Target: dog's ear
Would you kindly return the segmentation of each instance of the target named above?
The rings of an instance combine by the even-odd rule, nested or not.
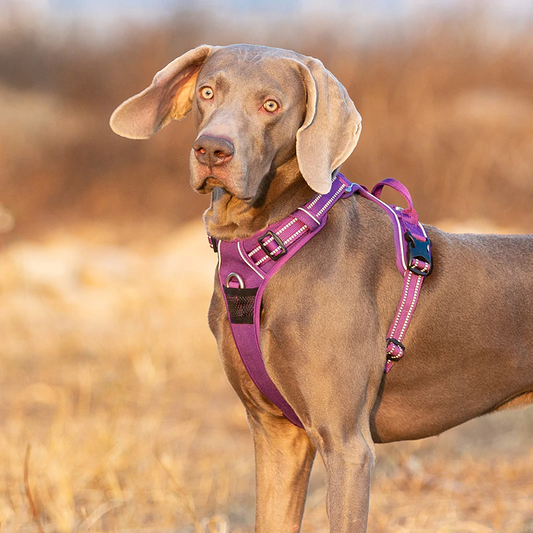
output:
[[[356,146],[361,132],[362,124],[361,117],[343,85],[326,69],[320,61],[313,58],[305,58],[305,62],[299,64],[307,94],[307,109],[304,121],[296,135],[296,152],[300,170],[305,180],[314,191],[324,194],[330,191],[332,182],[332,174],[348,157]]]
[[[110,119],[110,125],[112,130],[119,135],[133,139],[146,139],[168,124],[172,119],[181,120],[191,109],[196,80],[201,67],[216,47],[202,45],[184,54],[170,63],[155,75],[150,86],[140,93],[123,102],[113,113]]]

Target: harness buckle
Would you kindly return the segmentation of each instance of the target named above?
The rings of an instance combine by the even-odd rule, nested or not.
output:
[[[285,245],[278,235],[276,235],[273,231],[269,230],[262,236],[258,238],[258,242],[261,248],[266,254],[268,257],[274,261],[277,261],[281,257],[287,253],[287,249]],[[267,238],[271,238],[277,245],[275,249],[271,251],[267,248],[264,242]],[[279,249],[277,248],[281,248],[281,252],[276,254],[274,253]]]
[[[432,272],[432,262],[430,250],[430,241],[428,237],[423,241],[416,239],[409,231],[405,231],[405,238],[408,244],[407,256],[408,262],[407,268],[416,275],[427,276]],[[426,263],[421,267],[419,266],[419,262]]]

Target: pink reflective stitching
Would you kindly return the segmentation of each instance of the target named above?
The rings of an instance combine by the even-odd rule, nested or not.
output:
[[[414,292],[409,310],[405,319],[404,324],[397,340],[401,341],[410,322],[412,314],[417,303],[418,298],[423,278],[422,276],[417,276]]]
[[[308,227],[307,225],[303,225],[298,231],[293,234],[285,241],[284,240],[284,245],[286,245],[288,244],[302,233],[308,229]]]
[[[286,245],[296,238],[308,229],[308,225],[304,225],[287,239],[288,240],[283,241],[283,244]],[[255,263],[257,267],[258,266],[268,259],[270,258],[270,256],[266,254],[264,256]],[[269,253],[273,254],[272,255],[278,252],[282,248],[279,246]]]
[[[338,195],[343,193],[346,188],[346,187],[343,182],[343,184],[338,190],[323,207],[317,214],[317,216],[319,216],[328,208],[331,203],[335,201]]]
[[[322,197],[324,195],[319,194],[306,206],[308,210],[309,209],[312,208]]]
[[[411,271],[408,271],[407,277],[407,281],[406,281],[403,289],[403,293],[401,303],[397,311],[393,324],[390,329],[388,337],[394,337],[395,332],[402,314],[408,295],[410,282],[411,281],[412,273]],[[401,340],[400,338],[396,340]]]

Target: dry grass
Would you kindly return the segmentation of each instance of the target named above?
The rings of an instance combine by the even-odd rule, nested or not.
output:
[[[214,257],[209,249],[199,222],[148,246],[111,246],[93,229],[52,235],[40,243],[15,243],[0,253],[0,337],[2,341],[0,463],[0,532],[28,532],[63,532],[94,531],[221,532],[251,532],[253,528],[253,452],[243,410],[223,375],[205,317],[213,279]],[[533,526],[533,453],[529,441],[533,430],[533,410],[484,417],[435,439],[381,446],[372,489],[371,532],[490,532],[523,533]],[[311,485],[303,531],[327,532],[323,467],[318,461]]]
[[[207,329],[205,317],[212,277],[213,257],[201,248],[197,230],[192,236],[171,236],[150,252],[99,245],[62,235],[40,245],[18,244],[3,252],[0,280],[2,356],[2,418],[0,522],[4,531],[34,530],[23,483],[23,464],[27,445],[32,445],[27,477],[45,531],[98,531],[133,530],[184,531],[185,524],[197,523],[221,510],[227,512],[232,493],[240,486],[250,486],[251,457],[249,445],[234,440],[246,431],[244,418],[226,385],[218,364],[215,345]]]

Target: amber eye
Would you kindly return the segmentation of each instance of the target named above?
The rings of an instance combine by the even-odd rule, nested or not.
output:
[[[203,87],[200,91],[202,98],[208,100],[213,98],[214,94],[214,92],[212,88],[210,87]]]
[[[272,100],[268,100],[263,104],[263,108],[268,112],[272,113],[278,110],[280,106],[279,105],[276,101]]]

